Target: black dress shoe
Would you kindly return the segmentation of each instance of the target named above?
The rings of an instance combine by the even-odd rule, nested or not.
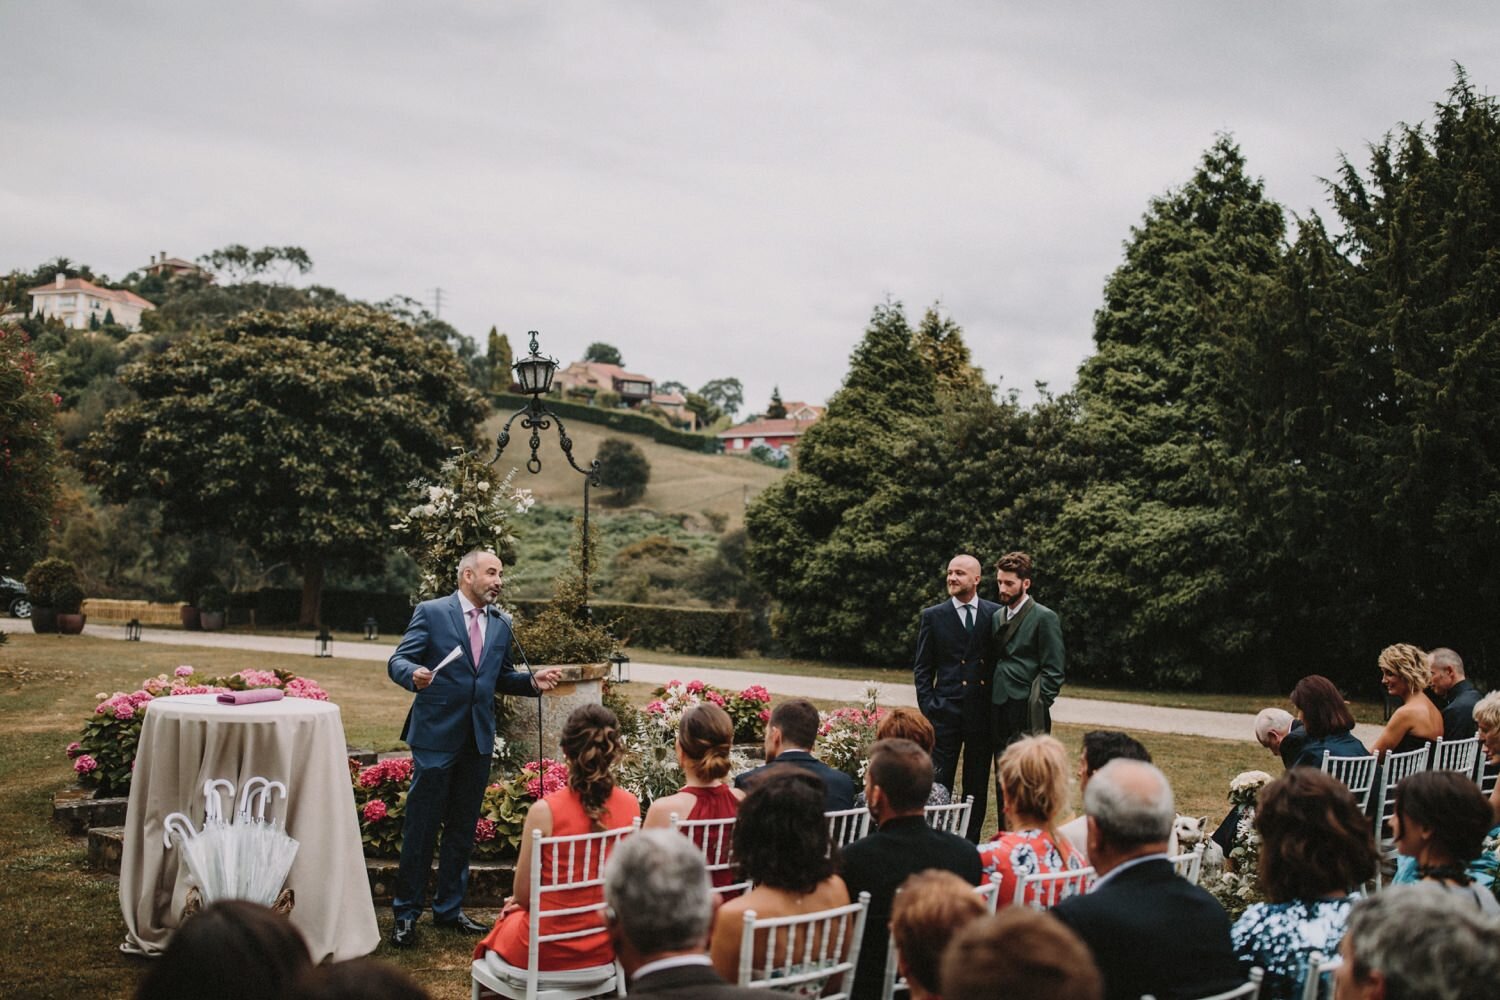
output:
[[[439,927],[456,930],[468,934],[482,936],[489,932],[490,927],[473,920],[465,914],[460,913],[455,919],[434,922]]]
[[[393,947],[406,948],[411,946],[415,943],[416,935],[416,920],[412,918],[398,918],[395,922],[390,941]]]

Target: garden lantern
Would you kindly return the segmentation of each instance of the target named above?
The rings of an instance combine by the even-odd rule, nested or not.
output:
[[[555,359],[539,354],[538,331],[530,331],[530,354],[512,366],[516,376],[516,380],[526,394],[536,396],[545,394],[550,390],[558,363]]]
[[[609,657],[609,662],[613,664],[615,675],[614,680],[618,683],[629,682],[630,678],[629,668],[630,658],[621,652],[617,652]]]
[[[367,617],[364,623],[364,639],[367,641],[372,641],[378,638],[378,621],[373,617]]]
[[[141,641],[141,624],[139,620],[133,618],[126,624],[126,639],[129,641]]]
[[[332,636],[327,628],[323,627],[315,639],[315,657],[320,658],[332,658],[331,646]]]

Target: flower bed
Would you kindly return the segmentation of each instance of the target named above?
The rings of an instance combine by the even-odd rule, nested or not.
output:
[[[162,674],[146,680],[133,692],[98,693],[97,705],[84,725],[80,739],[68,745],[67,752],[80,783],[95,790],[96,797],[128,795],[142,720],[151,702],[159,698],[181,695],[217,693],[265,688],[279,688],[289,697],[327,700],[327,695],[317,683],[284,670],[270,671],[247,669],[225,677],[199,680],[192,666],[184,665],[176,668],[172,676]]]
[[[686,682],[674,680],[654,692],[654,700],[645,706],[644,713],[656,725],[662,743],[670,745],[675,738],[682,714],[686,709],[704,701],[719,705],[728,713],[735,728],[735,741],[758,743],[764,740],[764,727],[770,716],[770,694],[762,685],[752,685],[737,693],[714,687],[695,679]]]

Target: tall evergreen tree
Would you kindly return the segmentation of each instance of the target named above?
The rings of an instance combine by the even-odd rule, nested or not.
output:
[[[769,419],[784,419],[788,414],[779,390],[779,386],[775,386],[767,409],[765,415]]]
[[[488,388],[492,392],[503,392],[508,391],[513,381],[512,367],[513,363],[513,352],[507,335],[498,332],[496,327],[492,326],[488,334],[487,349],[487,357],[489,376]]]

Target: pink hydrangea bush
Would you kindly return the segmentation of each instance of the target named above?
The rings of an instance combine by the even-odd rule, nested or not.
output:
[[[845,772],[858,782],[862,780],[868,757],[868,748],[874,741],[877,728],[887,713],[878,703],[878,690],[872,686],[867,692],[863,707],[842,707],[821,715],[817,746],[818,757],[830,766]]]
[[[688,681],[674,680],[654,692],[654,700],[645,705],[644,712],[655,725],[659,738],[668,745],[675,737],[682,714],[688,707],[707,701],[725,709],[734,725],[736,741],[758,743],[764,739],[764,727],[769,718],[770,693],[761,685],[752,685],[737,693],[721,690],[694,678]]]
[[[180,664],[170,675],[163,673],[143,681],[137,689],[129,692],[98,693],[93,711],[85,722],[80,739],[69,745],[66,751],[81,784],[95,789],[96,797],[128,795],[142,720],[151,702],[159,698],[192,694],[204,694],[269,687],[282,688],[289,697],[327,700],[327,694],[316,682],[282,671],[245,670],[222,678],[198,678],[194,667]]]

